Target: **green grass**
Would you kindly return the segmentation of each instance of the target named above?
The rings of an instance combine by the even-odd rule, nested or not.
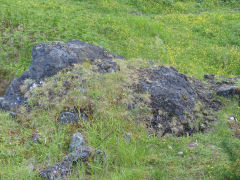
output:
[[[1,64],[1,68],[19,75],[27,68],[31,58],[31,49],[33,45],[41,41],[47,42],[59,40],[66,41],[76,38],[91,43],[102,46],[110,50],[127,58],[144,58],[155,61],[159,60],[166,64],[170,64],[176,66],[180,71],[200,77],[205,73],[213,73],[230,76],[231,75],[240,75],[240,67],[239,63],[240,49],[239,51],[240,39],[239,29],[240,23],[240,6],[238,0],[224,2],[220,0],[176,1],[165,0],[158,3],[160,1],[126,0],[108,0],[94,1],[90,0],[86,1],[76,0],[67,1],[63,0],[44,0],[39,1],[29,0],[1,0],[0,19],[0,41],[1,47],[0,52]]]
[[[136,123],[133,119],[138,119],[140,114],[145,112],[144,106],[130,113],[123,102],[131,99],[131,91],[127,88],[120,91],[129,81],[126,74],[116,73],[95,78],[90,72],[85,72],[87,78],[91,79],[89,86],[89,99],[84,99],[80,92],[72,91],[71,97],[78,97],[74,99],[68,98],[63,99],[53,98],[54,103],[49,100],[48,94],[42,94],[39,102],[33,97],[32,104],[40,103],[41,107],[35,109],[30,113],[24,112],[22,117],[16,120],[11,118],[4,112],[0,113],[0,179],[39,179],[38,172],[42,168],[59,161],[68,151],[68,146],[72,133],[79,131],[84,133],[90,145],[106,151],[107,159],[103,166],[96,162],[90,162],[88,166],[78,166],[74,168],[74,172],[70,179],[88,178],[93,179],[233,179],[240,179],[239,167],[240,141],[236,139],[226,122],[231,113],[236,114],[240,118],[236,100],[230,100],[224,99],[226,106],[219,114],[219,120],[209,132],[203,134],[199,133],[189,137],[168,137],[160,138],[148,133],[142,123]],[[180,71],[194,76],[200,79],[207,73],[228,76],[240,75],[240,5],[239,0],[203,0],[193,1],[165,0],[161,1],[153,0],[101,0],[97,1],[89,0],[18,0],[0,0],[0,84],[8,84],[10,79],[21,74],[28,66],[31,60],[31,50],[33,45],[39,42],[66,41],[76,38],[108,49],[129,59],[137,59],[142,58],[174,66]],[[56,125],[57,118],[64,105],[73,106],[84,106],[90,102],[94,104],[93,113],[89,123],[82,123],[65,127]],[[31,144],[31,137],[33,132],[40,132],[43,144]],[[195,149],[188,149],[187,144],[197,141],[199,146]],[[132,133],[132,139],[129,143],[123,136],[127,133]],[[121,96],[122,100],[118,104],[113,100]],[[102,140],[112,131],[108,139]],[[60,73],[60,77],[69,78],[65,75]],[[178,155],[179,150],[183,152],[183,156]],[[62,86],[55,90],[60,93]],[[50,79],[48,87],[52,87]],[[103,96],[102,103],[98,100]],[[40,92],[35,92],[36,98]],[[214,148],[208,144],[214,144]]]

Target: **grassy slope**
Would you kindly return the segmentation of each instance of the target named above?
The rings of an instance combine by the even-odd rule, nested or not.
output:
[[[240,52],[240,20],[239,1],[229,1],[224,4],[219,1],[176,1],[172,3],[168,1],[159,5],[157,1],[125,0],[78,1],[48,0],[43,1],[27,0],[0,0],[0,76],[11,78],[23,72],[27,67],[31,59],[31,49],[33,45],[40,41],[46,42],[56,40],[68,41],[75,38],[102,46],[127,58],[144,58],[175,66],[181,71],[202,79],[203,73],[214,73],[227,76],[240,75],[240,66],[239,62]],[[120,127],[108,140],[101,143],[100,148],[106,151],[108,155],[107,164],[103,167],[95,163],[90,164],[91,178],[116,179],[145,179],[149,178],[162,179],[194,179],[198,178],[207,179],[236,179],[237,162],[240,146],[240,141],[234,138],[226,122],[230,113],[238,114],[237,101],[226,101],[227,106],[219,115],[220,119],[213,131],[205,134],[197,134],[191,137],[183,137],[179,138],[169,137],[159,139],[152,136],[148,136],[144,129],[141,125],[137,126],[132,122],[126,122],[124,117],[120,116],[125,111],[124,107],[107,107],[109,112],[101,115],[102,111],[96,112],[99,116],[92,119],[94,125],[81,125],[85,127],[70,127],[57,129],[55,123],[58,111],[49,113],[42,110],[37,110],[18,123],[5,113],[0,113],[0,130],[1,136],[0,143],[0,175],[5,179],[37,179],[37,170],[58,161],[67,151],[68,141],[74,131],[84,132],[92,146],[97,146],[102,138],[106,136],[110,131]],[[35,146],[29,143],[31,136],[34,131],[39,131],[42,135],[45,143]],[[200,146],[194,150],[189,150],[185,145],[196,140]],[[75,168],[72,178],[76,175],[84,176],[84,167]],[[122,136],[130,131],[133,135],[133,141],[129,144]],[[105,91],[99,92],[98,89],[104,89],[105,87],[93,89],[93,98],[98,94],[107,96]],[[185,152],[182,158],[176,154],[180,151]],[[218,147],[214,150],[208,144],[213,144]],[[110,75],[109,82],[118,75]]]

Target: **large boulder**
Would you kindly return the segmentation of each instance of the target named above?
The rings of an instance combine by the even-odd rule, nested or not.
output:
[[[43,79],[54,75],[61,70],[72,65],[72,64],[81,63],[84,61],[88,61],[92,64],[94,64],[98,67],[98,71],[102,73],[112,72],[118,70],[116,62],[111,61],[115,58],[119,58],[122,59],[122,57],[114,54],[108,51],[101,47],[86,43],[76,39],[70,41],[66,43],[62,42],[43,43],[39,43],[33,47],[32,52],[32,61],[27,71],[23,73],[21,77],[14,79],[11,83],[4,96],[0,101],[0,108],[7,110],[14,109],[21,103],[26,102],[23,91],[21,93],[20,87],[27,78],[33,80],[31,85],[27,88],[29,89],[36,86],[40,84]]]

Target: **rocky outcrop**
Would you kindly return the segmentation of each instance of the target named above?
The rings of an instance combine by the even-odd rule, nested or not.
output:
[[[172,67],[161,66],[158,67],[133,70],[138,76],[133,76],[135,92],[139,94],[147,92],[151,95],[151,103],[145,102],[150,110],[149,115],[145,119],[149,126],[162,136],[168,134],[181,135],[204,131],[210,127],[212,121],[217,120],[214,112],[221,108],[222,103],[214,97],[214,94],[227,97],[231,96],[240,95],[240,91],[236,83],[240,77],[231,78],[217,77],[214,75],[205,75],[206,83],[180,73]],[[72,64],[87,62],[95,66],[92,73],[110,73],[121,70],[114,58],[122,58],[122,57],[111,53],[100,47],[96,46],[77,40],[73,40],[66,43],[62,42],[44,43],[39,43],[33,47],[32,55],[33,59],[28,69],[21,77],[14,79],[5,94],[3,98],[0,98],[0,108],[7,110],[13,110],[20,104],[27,104],[25,93],[38,86],[42,86],[44,79],[52,76],[64,68],[71,69]],[[83,111],[72,111],[68,110],[61,112],[58,121],[63,124],[74,123],[78,122],[81,117],[82,121],[88,121],[88,115]],[[60,96],[67,93],[71,88],[69,79],[64,79],[62,88],[65,91]],[[87,89],[84,85],[80,87],[83,94],[87,97]],[[129,110],[134,107],[137,102],[129,102]],[[49,96],[54,98],[53,94],[50,88]],[[23,84],[26,86],[24,91],[20,88]],[[81,81],[82,85],[87,83],[85,81]],[[75,76],[83,76],[78,74]],[[23,83],[27,81],[28,79],[28,83]],[[135,101],[138,101],[136,97]]]
[[[77,63],[81,63],[87,61],[97,66],[99,72],[104,73],[113,72],[119,69],[116,62],[112,62],[114,58],[118,58],[122,59],[122,57],[114,54],[98,46],[86,43],[79,40],[72,40],[66,43],[62,42],[43,43],[39,43],[33,47],[32,52],[32,61],[27,71],[23,73],[21,77],[17,78],[12,81],[3,98],[0,99],[0,108],[7,110],[14,110],[19,104],[23,103],[27,103],[25,98],[23,92],[21,92],[20,87],[26,79],[31,79],[32,81],[28,88],[29,89],[33,88],[41,84],[41,82],[44,78],[51,77],[64,68],[65,68]]]

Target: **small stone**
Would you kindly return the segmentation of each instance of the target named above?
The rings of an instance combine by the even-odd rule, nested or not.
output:
[[[86,93],[86,89],[85,88],[81,88],[81,91],[83,94]]]
[[[9,114],[12,118],[16,118],[20,115],[19,114],[14,112],[10,112]]]
[[[81,115],[81,119],[83,122],[87,122],[88,120],[87,116],[85,112],[82,112]]]
[[[237,118],[233,115],[231,115],[227,122],[230,124],[234,124],[239,122],[238,121]]]
[[[238,90],[238,87],[232,86],[223,86],[225,87],[221,87],[216,90],[217,95],[227,97],[231,96],[238,95],[240,94]]]
[[[183,155],[183,152],[181,151],[179,152],[178,153],[179,156]]]
[[[131,133],[126,133],[124,136],[124,137],[129,143],[131,140]]]
[[[35,133],[32,135],[32,139],[33,143],[38,143],[36,142],[41,143],[39,139],[40,139],[40,134],[39,133]]]
[[[98,149],[95,149],[95,151],[93,155],[94,159],[95,159],[99,160],[102,165],[105,159],[106,159],[106,155],[105,152],[102,151]]]
[[[40,176],[43,178],[46,178],[50,180],[64,179],[68,179],[67,176],[69,176],[71,174],[71,170],[74,164],[78,162],[86,162],[88,159],[91,153],[90,148],[86,146],[81,146],[80,148],[75,151],[71,153],[64,157],[62,162],[56,164],[48,167],[40,172]]]
[[[96,64],[98,68],[98,72],[103,73],[110,73],[115,72],[120,70],[119,67],[116,62],[110,60],[106,60],[102,62],[101,62],[97,64]]]
[[[197,142],[193,142],[189,144],[188,147],[193,148],[194,148],[198,147],[198,143]]]
[[[204,76],[204,80],[205,79],[213,80],[215,77],[215,75],[213,74],[205,74]]]
[[[83,136],[82,134],[78,132],[79,133],[75,133],[72,137],[69,147],[69,151],[72,152],[73,152],[80,147],[86,145],[86,141],[85,141]]]
[[[62,112],[60,115],[59,122],[63,124],[76,123],[77,123],[79,119],[78,112]]]

